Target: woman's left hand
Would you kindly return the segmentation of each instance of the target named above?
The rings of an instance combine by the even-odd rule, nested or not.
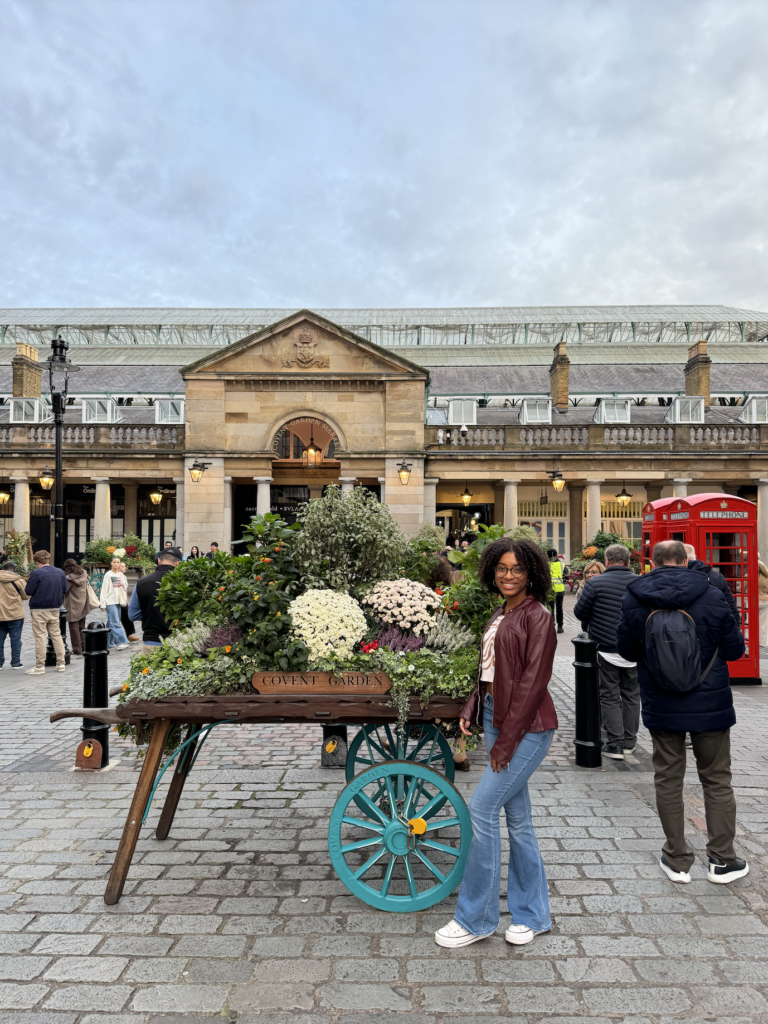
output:
[[[491,756],[490,761],[493,772],[499,772],[503,769],[506,769],[507,765],[505,765],[497,761]]]

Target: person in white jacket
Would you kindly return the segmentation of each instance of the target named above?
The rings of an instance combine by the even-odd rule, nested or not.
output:
[[[108,624],[110,628],[108,647],[120,650],[129,647],[128,640],[121,623],[121,607],[128,605],[128,588],[127,579],[124,573],[120,571],[120,558],[113,558],[110,569],[104,574],[100,595],[100,607],[106,610]]]

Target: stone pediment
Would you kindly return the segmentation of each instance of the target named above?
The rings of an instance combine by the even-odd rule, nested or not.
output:
[[[231,375],[288,376],[298,375],[323,376],[345,375],[427,380],[430,374],[427,370],[307,310],[303,310],[181,369],[182,375],[227,376]]]

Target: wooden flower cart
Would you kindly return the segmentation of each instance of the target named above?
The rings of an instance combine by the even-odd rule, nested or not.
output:
[[[336,873],[351,892],[365,902],[384,911],[407,912],[428,908],[450,894],[461,880],[471,840],[471,827],[466,804],[453,785],[454,765],[451,749],[434,721],[456,721],[463,703],[461,699],[433,698],[426,707],[411,698],[407,727],[397,729],[398,711],[388,695],[391,680],[382,674],[308,672],[303,674],[257,673],[252,680],[253,693],[199,697],[190,696],[131,701],[106,709],[69,709],[53,713],[50,721],[79,716],[108,724],[127,722],[151,724],[152,734],[105,892],[105,903],[112,905],[120,900],[141,828],[162,775],[170,766],[174,769],[155,834],[160,841],[168,837],[186,780],[206,737],[217,724],[286,722],[355,724],[361,727],[350,744],[346,767],[346,784],[331,813],[328,836],[329,853]],[[161,762],[170,731],[177,724],[186,727],[186,735],[161,768]]]

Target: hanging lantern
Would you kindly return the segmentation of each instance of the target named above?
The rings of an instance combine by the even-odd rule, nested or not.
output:
[[[314,440],[312,431],[309,444],[303,453],[302,460],[305,467],[310,468],[316,468],[318,460],[319,452]]]
[[[471,501],[473,496],[472,492],[469,492],[468,487],[465,482],[465,490],[461,496],[463,503],[467,508]]]
[[[557,469],[551,473],[552,485],[554,489],[557,493],[561,493],[564,487],[565,481],[560,470]]]
[[[156,483],[155,490],[151,492],[149,496],[151,501],[154,506],[160,505],[162,501],[162,495]]]
[[[44,490],[49,491],[52,489],[54,482],[54,478],[51,473],[49,468],[47,466],[39,478],[40,485]]]
[[[208,463],[198,460],[196,460],[190,468],[189,470],[192,481],[196,483],[200,481],[208,467],[212,463]]]
[[[398,466],[398,475],[402,485],[407,485],[411,474],[411,464],[407,463],[404,458]]]
[[[633,495],[627,492],[625,485],[623,482],[622,491],[615,496],[619,504],[622,508],[626,508],[628,505]]]

